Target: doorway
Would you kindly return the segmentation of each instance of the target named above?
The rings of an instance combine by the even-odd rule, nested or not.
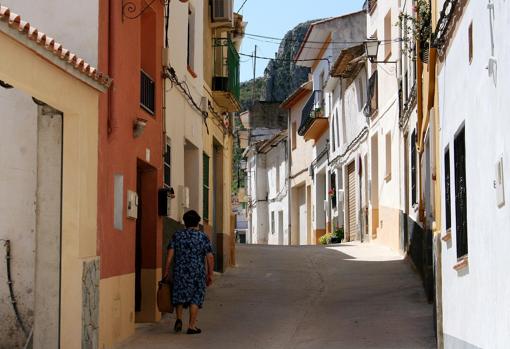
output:
[[[153,302],[156,282],[155,271],[157,267],[157,252],[158,248],[157,243],[157,173],[156,168],[143,161],[137,160],[137,178],[136,192],[138,195],[138,208],[136,222],[135,255],[135,302],[136,322],[149,322],[154,321],[156,315]]]
[[[357,179],[356,172],[355,161],[353,160],[347,166],[347,229],[347,233],[348,241],[353,241],[357,240],[358,232],[357,207],[356,183]]]
[[[213,250],[215,257],[215,270],[221,272],[223,271],[225,263],[224,238],[223,228],[224,224],[224,185],[223,181],[224,179],[223,162],[224,164],[223,155],[223,148],[220,143],[215,140],[213,146],[213,231],[212,238]]]
[[[379,175],[378,158],[379,160],[378,151],[378,136],[376,133],[371,139],[371,180],[370,195],[372,211],[371,228],[372,237],[373,239],[377,238],[377,232],[379,225]]]
[[[68,308],[61,298],[62,265],[68,266],[67,260],[62,260],[62,193],[63,149],[63,113],[19,90],[5,83],[0,89],[0,105],[2,109],[0,135],[2,142],[0,148],[0,192],[2,196],[0,204],[0,245],[2,257],[9,251],[10,256],[2,261],[1,283],[8,283],[10,287],[0,287],[0,312],[4,321],[0,327],[0,336],[5,347],[31,347],[54,348],[59,347],[61,315]],[[11,271],[9,276],[4,272],[6,267]],[[16,302],[11,304],[10,298],[15,296]]]

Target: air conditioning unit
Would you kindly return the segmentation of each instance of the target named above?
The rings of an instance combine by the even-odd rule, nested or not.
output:
[[[233,0],[213,0],[212,17],[212,23],[233,23]]]

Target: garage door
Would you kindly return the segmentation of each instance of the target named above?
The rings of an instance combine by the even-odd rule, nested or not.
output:
[[[355,162],[353,161],[348,165],[347,170],[347,177],[348,181],[347,186],[347,195],[348,193],[347,202],[347,220],[348,218],[347,227],[347,233],[349,237],[349,241],[357,240],[358,232],[357,216],[356,211],[357,211],[356,202],[356,181]]]

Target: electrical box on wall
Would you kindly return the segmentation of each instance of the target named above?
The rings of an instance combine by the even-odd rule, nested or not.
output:
[[[495,172],[496,177],[494,182],[494,186],[496,190],[496,196],[498,208],[505,205],[504,181],[504,176],[503,157],[501,156],[498,160],[495,167],[496,174]]]
[[[128,190],[127,193],[127,217],[133,219],[137,219],[138,213],[138,195],[136,192]]]
[[[344,202],[344,191],[343,189],[339,189],[338,192],[338,201],[340,202]]]

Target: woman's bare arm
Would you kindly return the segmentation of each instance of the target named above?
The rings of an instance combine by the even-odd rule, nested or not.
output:
[[[212,279],[214,268],[214,256],[212,253],[208,253],[206,256],[207,266],[207,286],[210,286],[212,283]]]

